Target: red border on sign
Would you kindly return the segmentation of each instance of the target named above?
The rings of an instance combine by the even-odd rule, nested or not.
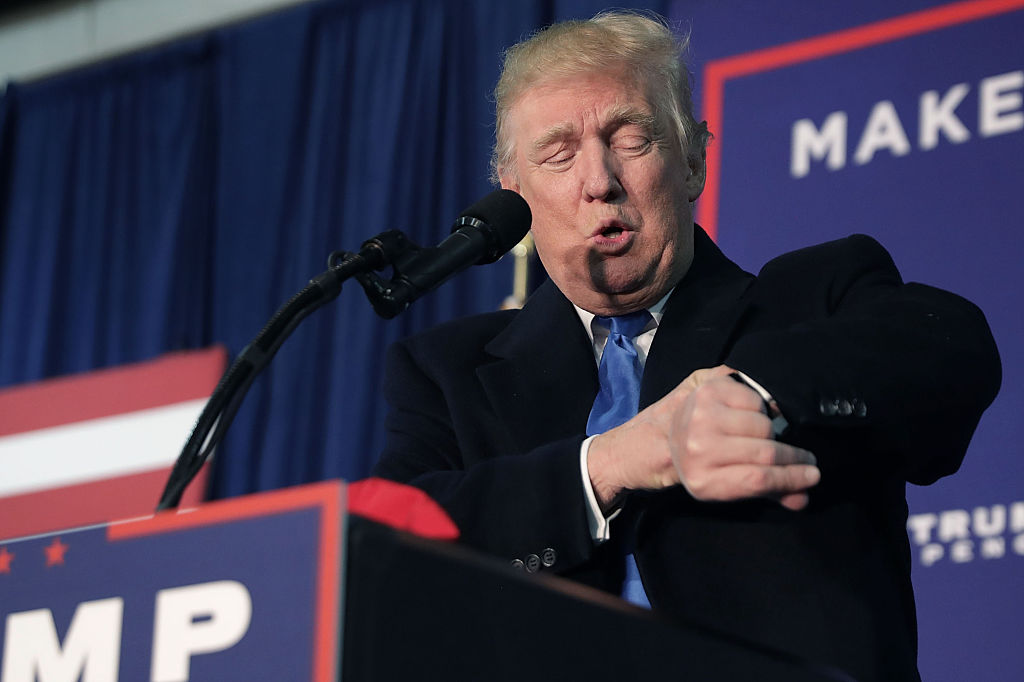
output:
[[[114,519],[144,516],[154,508],[169,475],[170,466],[157,469],[9,496],[0,499],[0,539],[16,538],[94,524],[107,523]],[[200,504],[205,494],[209,467],[205,464],[183,495],[181,505],[188,507]]]
[[[333,682],[336,678],[339,627],[341,559],[343,497],[344,487],[339,481],[329,481],[209,503],[195,509],[165,512],[146,519],[111,524],[107,528],[107,538],[112,541],[123,540],[265,516],[308,508],[320,508],[320,527],[313,650],[313,682]]]
[[[222,346],[202,350],[173,352],[148,361],[0,389],[0,436],[26,432],[209,397],[218,382],[226,364],[227,352]]]
[[[1024,0],[967,0],[781,45],[708,62],[704,67],[703,86],[704,117],[716,139],[707,149],[707,183],[697,210],[697,220],[712,238],[716,239],[720,190],[723,126],[724,86],[728,79],[772,70],[819,58],[847,52],[1005,13],[1024,8]]]

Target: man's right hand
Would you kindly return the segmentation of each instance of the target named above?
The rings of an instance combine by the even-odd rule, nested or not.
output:
[[[731,501],[759,497],[773,498],[789,509],[798,510],[807,505],[807,491],[821,480],[814,455],[810,452],[772,439],[770,418],[764,414],[762,397],[752,389],[730,378],[731,368],[720,366],[696,371],[663,398],[645,409],[628,422],[597,437],[591,442],[587,462],[593,488],[602,508],[608,510],[624,490],[654,490],[681,484],[694,498],[704,501]]]

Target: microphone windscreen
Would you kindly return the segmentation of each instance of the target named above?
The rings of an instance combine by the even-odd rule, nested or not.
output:
[[[459,228],[463,218],[472,218],[485,224],[489,241],[487,253],[477,262],[483,264],[494,262],[523,239],[530,228],[532,216],[528,203],[517,193],[506,189],[499,189],[490,193],[466,209],[460,214],[453,231]]]

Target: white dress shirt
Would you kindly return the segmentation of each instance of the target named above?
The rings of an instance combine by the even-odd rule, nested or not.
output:
[[[603,514],[593,489],[589,474],[588,463],[589,446],[596,434],[583,441],[580,452],[580,468],[586,500],[588,523],[592,538],[599,544],[610,539],[609,527],[611,522],[618,514],[620,510],[615,510],[607,517]],[[648,310],[653,317],[643,332],[633,340],[641,366],[645,366],[647,357],[663,315],[663,310],[671,291]],[[599,324],[594,324],[594,314],[573,304],[592,343],[596,361],[599,366],[601,358],[610,333],[609,329]]]
[[[596,434],[583,440],[580,451],[580,467],[585,496],[589,529],[593,540],[597,543],[606,542],[610,537],[610,522],[619,514],[619,508],[606,517],[601,509],[593,489],[589,474],[588,461],[589,446]],[[671,291],[649,309],[652,319],[642,333],[633,340],[641,366],[645,367],[648,354],[663,316],[664,307],[671,293]],[[602,354],[610,333],[608,328],[599,324],[594,324],[595,315],[573,304],[592,343],[596,361],[599,367]],[[747,385],[758,393],[766,404],[772,403],[771,394],[758,383],[741,372],[737,372]]]

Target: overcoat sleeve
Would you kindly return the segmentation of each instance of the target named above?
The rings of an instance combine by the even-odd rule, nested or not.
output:
[[[903,282],[888,253],[871,237],[858,235],[787,254],[768,263],[757,278],[749,328],[730,349],[724,361],[759,381],[776,399],[792,427],[785,438],[807,447],[826,460],[822,469],[854,477],[897,477],[916,484],[928,484],[957,470],[982,413],[998,391],[1001,373],[997,350],[985,318],[975,305],[956,295],[929,286]],[[759,311],[783,311],[759,317]]]

